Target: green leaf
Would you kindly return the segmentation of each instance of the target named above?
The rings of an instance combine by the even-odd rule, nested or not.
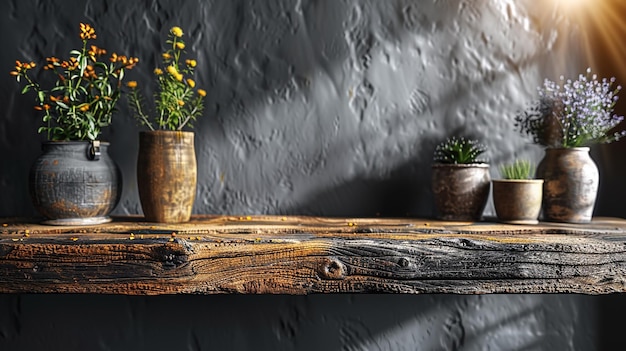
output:
[[[56,104],[57,105],[62,108],[65,109],[69,109],[69,106],[65,104],[65,103],[61,101],[57,101]]]
[[[26,85],[22,90],[21,93],[24,94],[30,90],[30,85]]]

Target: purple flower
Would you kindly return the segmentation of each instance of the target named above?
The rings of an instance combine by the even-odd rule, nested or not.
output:
[[[626,135],[626,131],[609,132],[623,121],[624,117],[613,114],[615,104],[618,99],[617,95],[621,90],[621,86],[613,87],[616,78],[598,80],[597,74],[591,75],[590,67],[585,75],[579,75],[578,79],[573,81],[560,76],[561,85],[546,79],[542,87],[538,88],[539,99],[531,104],[527,109],[518,113],[516,117],[516,127],[522,132],[531,136],[534,142],[547,147],[562,147],[567,148],[585,146],[601,143],[609,143],[618,140]]]

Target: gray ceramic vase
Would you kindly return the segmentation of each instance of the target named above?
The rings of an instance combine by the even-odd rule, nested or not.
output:
[[[46,218],[44,224],[59,225],[90,225],[104,223],[111,220],[109,215],[119,201],[122,188],[122,178],[119,169],[108,153],[109,144],[105,142],[73,141],[56,141],[43,143],[42,148],[42,153],[36,160],[31,168],[29,176],[29,188],[32,201],[37,211]]]

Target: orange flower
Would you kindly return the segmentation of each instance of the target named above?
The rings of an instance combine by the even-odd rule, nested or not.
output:
[[[198,95],[202,96],[200,97],[205,97],[207,93],[206,92],[206,91],[202,89],[198,89],[197,91]]]
[[[136,64],[140,60],[136,57],[130,57],[128,60],[128,64],[126,66],[127,69],[132,69]]]
[[[137,87],[137,82],[135,81],[130,81],[126,84],[129,88],[133,89]]]
[[[163,71],[159,68],[155,68],[154,70],[154,74],[157,75],[162,75],[163,73]]]
[[[189,87],[194,88],[195,86],[195,81],[191,79],[187,79],[187,83]]]
[[[79,107],[80,111],[84,112],[88,111],[90,107],[89,104],[85,104]]]
[[[95,29],[92,26],[88,24],[80,23],[80,38],[83,40],[96,39]]]
[[[43,110],[47,110],[46,111],[50,109],[50,105],[49,104],[45,104],[41,106],[35,106],[34,109],[39,111]]]

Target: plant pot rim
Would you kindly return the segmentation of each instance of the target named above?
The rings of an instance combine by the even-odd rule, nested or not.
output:
[[[498,183],[543,183],[545,179],[495,179],[491,182]]]
[[[564,151],[570,150],[575,151],[586,151],[590,150],[590,147],[588,146],[582,146],[578,147],[546,147],[545,150]]]
[[[51,145],[59,145],[86,144],[91,143],[91,140],[70,140],[68,141],[46,141],[42,142],[42,144]],[[102,141],[97,139],[93,141],[100,141],[100,145],[110,145],[110,143],[105,141]]]
[[[438,167],[445,168],[489,168],[489,164],[487,163],[472,163],[464,164],[444,163],[435,163],[431,165],[434,168],[440,168]]]
[[[193,134],[195,132],[191,131],[173,130],[150,130],[148,131],[140,131],[140,134],[169,134],[178,133],[189,134],[189,133]]]

